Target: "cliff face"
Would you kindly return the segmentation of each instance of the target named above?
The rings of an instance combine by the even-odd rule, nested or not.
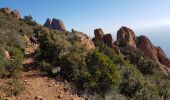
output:
[[[48,18],[47,19],[44,25],[46,27],[54,30],[65,31],[66,31],[65,25],[64,24],[62,20],[53,18],[52,20]]]

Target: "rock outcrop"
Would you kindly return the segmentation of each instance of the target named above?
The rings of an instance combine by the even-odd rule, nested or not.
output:
[[[52,20],[48,18],[47,19],[44,25],[46,27],[54,30],[65,31],[66,31],[65,25],[64,24],[62,20],[53,18]]]
[[[139,36],[137,39],[137,44],[136,42],[137,48],[139,48],[141,50],[145,58],[151,59],[155,61],[156,63],[158,61],[157,52],[156,48],[147,37],[142,35],[143,36]]]
[[[120,28],[117,32],[117,40],[123,41],[122,40],[126,42],[127,44],[131,46],[136,47],[136,41],[135,43],[136,39],[134,31],[129,28],[123,26],[123,27]]]
[[[104,34],[103,30],[100,28],[96,29],[95,28],[94,33],[95,37],[91,40],[94,41],[92,42],[99,41],[104,43],[111,48],[113,48],[116,52],[120,52],[119,48],[114,44],[114,41],[111,34]]]
[[[151,59],[160,65],[161,69],[164,69],[162,70],[167,72],[165,73],[170,73],[170,59],[168,59],[164,52],[160,47],[156,47],[147,37],[142,35],[143,36],[136,37],[134,31],[129,28],[125,27],[122,27],[118,30],[117,35],[117,41],[122,41],[126,42],[126,44],[130,46],[138,49],[141,50],[143,57],[147,59]]]
[[[104,33],[102,29],[100,28],[96,29],[94,31],[95,38],[95,41],[103,41],[103,37]]]
[[[86,45],[88,49],[94,49],[95,47],[93,42],[90,38],[90,37],[85,34],[81,32],[76,32],[72,33],[69,33],[68,36],[69,39],[74,39],[79,40],[82,44]]]
[[[151,59],[155,62],[159,64],[160,67],[165,74],[170,75],[170,59],[166,56],[164,52],[160,47],[156,47],[149,39],[149,38],[143,35],[142,35],[138,37],[135,36],[135,32],[129,28],[127,27],[122,26],[117,32],[117,38],[116,42],[114,42],[111,34],[104,34],[103,30],[100,28],[94,30],[94,33],[95,37],[93,38],[93,42],[99,41],[104,43],[108,46],[119,52],[122,50],[122,46],[126,46],[126,48],[130,48],[135,50],[136,49],[140,50],[142,54],[145,59]],[[123,43],[123,45],[120,44]]]

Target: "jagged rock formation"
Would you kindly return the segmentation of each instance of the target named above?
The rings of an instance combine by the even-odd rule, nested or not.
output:
[[[94,30],[95,40],[98,41],[103,41],[103,37],[104,33],[102,29],[100,28]]]
[[[46,27],[54,30],[65,31],[66,31],[65,25],[64,24],[62,20],[53,18],[52,20],[48,18],[47,19],[44,25]]]
[[[142,54],[143,52],[143,57],[147,59],[151,59],[160,65],[161,69],[162,69],[168,73],[170,72],[170,59],[168,59],[163,50],[159,47],[154,46],[152,42],[145,36],[141,35],[143,36],[136,37],[134,32],[132,32],[134,31],[126,27],[121,27],[119,31],[118,29],[117,36],[117,40],[125,41],[127,44],[128,45],[138,49],[141,50]]]
[[[122,40],[129,44],[131,46],[136,47],[135,43],[136,44],[135,40],[136,42],[136,39],[134,31],[128,28],[123,26],[123,27],[120,28],[117,33],[117,40],[123,41]]]
[[[93,38],[93,42],[98,41],[102,42],[106,44],[110,47],[115,49],[116,50],[120,51],[122,45],[119,45],[120,40],[121,41],[126,43],[125,45],[126,45],[132,48],[137,49],[141,51],[144,58],[147,59],[151,59],[155,62],[159,64],[160,67],[166,75],[170,74],[170,60],[165,54],[163,50],[159,47],[154,46],[152,42],[147,37],[143,35],[138,37],[135,36],[135,32],[129,28],[122,26],[117,32],[117,39],[114,44],[114,42],[111,34],[107,34],[105,35],[101,28],[95,29],[94,32],[95,37]],[[117,42],[118,44],[116,44]],[[118,47],[119,46],[121,47]]]
[[[95,28],[94,33],[95,37],[91,40],[94,41],[92,42],[99,41],[104,43],[111,48],[113,48],[116,52],[120,52],[120,51],[116,45],[115,46],[114,41],[111,34],[104,34],[103,30],[100,28],[96,29]]]

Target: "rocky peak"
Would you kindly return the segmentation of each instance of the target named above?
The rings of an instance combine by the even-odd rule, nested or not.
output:
[[[104,33],[102,29],[100,28],[94,30],[95,40],[98,41],[103,41],[103,37]]]
[[[51,26],[52,20],[48,18],[47,18],[45,23],[44,26],[51,29],[52,27]]]
[[[114,41],[111,34],[104,34],[103,30],[100,28],[98,28],[94,30],[94,33],[95,37],[93,38],[93,42],[98,41],[105,43],[105,44],[111,48],[113,48],[116,52],[120,52],[119,48],[114,44]]]
[[[136,45],[136,39],[134,31],[129,28],[122,26],[117,32],[117,40],[118,40],[122,41],[121,40],[125,41],[128,45],[135,47],[136,47],[135,43]]]
[[[113,42],[114,42],[111,34],[107,34],[103,36],[103,39],[104,43],[105,43],[110,47],[112,48],[113,46]]]
[[[64,24],[62,20],[53,18],[52,20],[48,18],[47,19],[44,25],[44,26],[51,29],[62,31],[66,31],[66,29]]]

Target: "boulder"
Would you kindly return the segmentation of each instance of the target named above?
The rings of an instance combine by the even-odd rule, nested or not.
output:
[[[9,60],[11,58],[9,52],[5,50],[4,49],[5,58]]]
[[[117,41],[124,41],[129,45],[135,47],[136,47],[136,39],[134,31],[129,28],[122,26],[117,32]]]

